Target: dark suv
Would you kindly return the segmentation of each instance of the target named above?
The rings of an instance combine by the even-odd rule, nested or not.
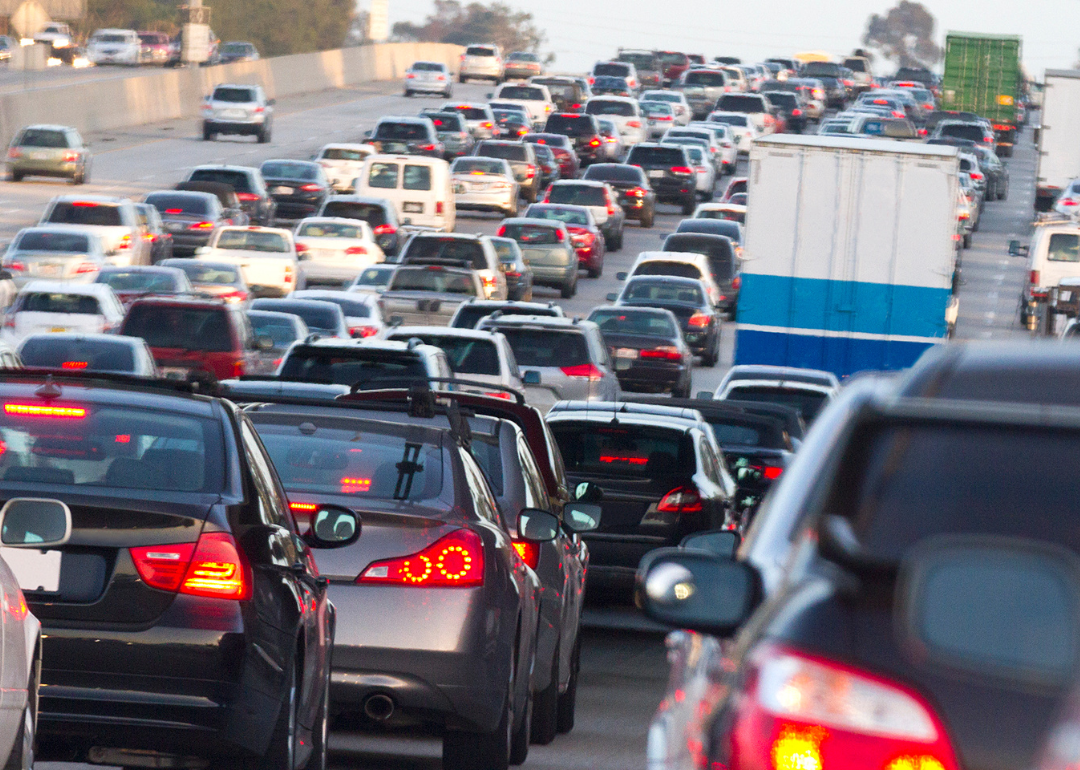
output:
[[[307,528],[298,528],[273,465],[246,416],[228,401],[191,394],[189,388],[117,375],[52,373],[49,378],[7,371],[0,376],[0,428],[8,447],[0,459],[3,498],[39,498],[70,510],[71,538],[47,553],[35,552],[35,589],[23,588],[29,608],[42,623],[41,684],[37,758],[125,765],[204,766],[226,762],[235,768],[325,768],[329,683],[336,612],[313,562],[312,548],[348,545],[360,535],[360,521],[350,509],[318,505]]]
[[[640,167],[644,170],[655,193],[658,201],[681,206],[683,215],[693,214],[696,204],[696,172],[685,150],[682,146],[639,143],[632,148],[626,160],[627,164]]]
[[[591,115],[559,112],[549,115],[544,128],[544,133],[561,134],[567,136],[573,143],[574,150],[582,167],[598,161],[602,158],[602,150],[603,140],[597,118]]]
[[[613,163],[601,163],[588,167],[582,179],[605,182],[618,193],[618,201],[627,218],[636,219],[644,229],[653,226],[657,197],[644,170],[637,166]]]
[[[252,224],[264,226],[273,226],[275,217],[276,205],[268,192],[261,174],[257,168],[239,166],[208,165],[195,167],[185,181],[212,182],[230,185],[234,190]]]

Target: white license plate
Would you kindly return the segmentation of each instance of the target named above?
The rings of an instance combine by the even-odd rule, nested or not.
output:
[[[638,349],[624,348],[617,348],[615,351],[615,357],[623,359],[637,359],[639,354]]]
[[[663,178],[666,173],[662,170],[650,170],[648,173],[649,178]]]
[[[248,116],[244,110],[237,110],[224,110],[224,117],[228,119],[243,119]]]
[[[23,591],[35,591],[56,592],[59,588],[62,552],[57,550],[43,552],[32,549],[10,548],[0,548],[0,555],[11,569]]]
[[[417,202],[405,202],[403,205],[403,212],[408,213],[423,213],[424,208],[423,203]]]
[[[44,160],[48,159],[50,154],[46,151],[33,151],[29,153],[29,158],[36,160]]]
[[[404,153],[407,149],[407,145],[403,143],[384,143],[382,148],[384,153]]]
[[[62,274],[62,269],[60,265],[48,264],[43,264],[38,266],[38,269],[35,271],[36,275],[45,276],[58,276]]]
[[[284,195],[291,195],[294,191],[293,187],[279,186],[274,188],[272,192],[275,194]]]

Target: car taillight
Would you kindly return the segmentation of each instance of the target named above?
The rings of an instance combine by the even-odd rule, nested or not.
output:
[[[657,348],[648,350],[641,350],[639,354],[640,358],[645,359],[680,360],[682,355],[678,348],[671,346],[662,346]]]
[[[1080,204],[1080,200],[1069,198],[1064,198],[1059,201],[1060,205],[1067,206],[1075,206]]]
[[[792,110],[792,116],[800,116],[803,114],[801,109],[796,108]]]
[[[353,246],[345,249],[345,254],[350,256],[361,255],[366,255],[368,252],[366,247],[360,246]]]
[[[232,370],[232,378],[240,378],[245,372],[245,363],[243,359],[238,359],[233,361]]]
[[[958,765],[944,729],[930,707],[919,694],[901,685],[836,662],[770,644],[753,654],[746,696],[738,700],[731,733],[731,770],[768,767],[783,770],[803,768],[906,770],[956,770]]]
[[[203,597],[242,600],[250,598],[251,582],[247,566],[241,557],[233,537],[226,532],[209,532],[201,535],[197,543],[134,547],[128,549],[140,578],[148,585],[161,590]]]
[[[437,201],[435,207],[435,211],[436,215],[444,215],[444,201]]]
[[[634,128],[641,128],[641,121],[633,120],[626,123],[627,127]]]
[[[378,328],[374,326],[357,326],[349,328],[350,336],[354,338],[366,338],[374,336],[378,333]]]
[[[224,294],[219,295],[222,299],[228,302],[243,302],[248,298],[247,292],[240,290],[234,290]]]
[[[256,194],[245,192],[237,192],[236,194],[238,199],[242,201],[258,201],[260,197]]]
[[[1029,283],[1033,286],[1040,286],[1040,281],[1041,276],[1039,270],[1031,270],[1029,273]]]
[[[120,240],[119,249],[127,249],[131,248],[131,234],[124,234]]]
[[[490,129],[494,127],[492,122],[485,122],[480,125],[484,128]]]
[[[253,108],[253,112],[257,114],[261,114],[265,112],[265,108],[261,106],[256,106],[258,107]]]
[[[582,378],[592,381],[598,381],[602,379],[603,374],[596,366],[590,363],[583,364],[564,367],[560,368],[563,374],[569,377]]]
[[[493,276],[482,276],[481,278],[482,284],[485,290],[494,290],[497,285],[497,279]]]
[[[634,197],[642,198],[646,195],[646,191],[638,186],[627,191],[627,195]]]
[[[483,543],[479,535],[468,529],[457,529],[417,553],[402,557],[374,562],[362,571],[356,580],[357,583],[375,583],[433,587],[470,587],[483,585],[484,567]]]
[[[201,222],[193,223],[187,228],[190,230],[206,230],[213,229],[214,223],[210,221],[205,221]]]
[[[285,270],[284,275],[283,282],[287,284],[293,283],[295,279],[295,268],[291,264],[285,266]]]
[[[708,326],[710,319],[710,315],[703,313],[695,313],[690,318],[688,322],[691,327],[704,327]]]
[[[63,162],[76,162],[79,158],[79,152],[66,152],[63,156]]]
[[[310,249],[305,243],[299,242],[294,243],[295,248],[298,253],[305,253]]]
[[[8,150],[7,158],[13,159],[17,159],[22,157],[22,152],[17,148],[13,147]]]
[[[733,290],[736,291],[741,287],[741,276],[737,276],[732,279],[731,284]]]
[[[416,77],[415,74],[411,73],[407,73],[406,75],[406,79],[413,79]]]
[[[301,185],[299,189],[306,192],[315,192],[323,190],[322,185],[315,183],[308,183],[308,184]]]
[[[676,166],[669,169],[672,173],[684,175],[689,175],[694,173],[692,169],[688,167]]]
[[[607,212],[609,216],[613,216],[616,212],[617,208],[614,202],[608,201],[607,204]]]
[[[784,469],[780,466],[764,466],[762,472],[766,479],[773,480],[779,478],[782,474]]]
[[[969,175],[972,179],[977,180],[981,180],[984,178],[982,173],[976,172],[970,172]]]
[[[4,403],[4,414],[15,416],[42,417],[68,419],[84,419],[87,413],[86,409],[81,407],[61,406],[31,403]]]
[[[600,139],[595,137],[590,140],[589,145],[589,146],[594,147],[599,147],[601,143]]]
[[[88,366],[88,362],[84,361],[64,361],[62,364],[62,369],[69,370],[85,370]]]
[[[436,145],[428,143],[430,144],[421,145],[419,148],[421,151],[430,152],[436,149]]]
[[[528,164],[526,172],[526,176],[530,179],[534,177],[536,172],[536,168],[533,164]]]
[[[75,270],[75,274],[86,274],[98,272],[99,267],[96,263],[88,262],[83,262],[78,264]]]
[[[702,508],[702,502],[698,490],[691,486],[680,486],[668,492],[657,505],[657,512],[689,513],[700,512]]]
[[[388,224],[385,224],[374,227],[372,232],[376,235],[387,235],[396,233],[396,228],[392,225]]]
[[[528,541],[512,540],[513,546],[520,557],[529,567],[535,570],[537,568],[539,559],[539,547],[538,543]]]
[[[496,233],[497,237],[504,237],[505,235],[506,229],[505,225],[501,225],[503,226],[500,226]]]

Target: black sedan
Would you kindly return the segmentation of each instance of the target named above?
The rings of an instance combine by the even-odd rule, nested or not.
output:
[[[276,214],[278,219],[296,220],[315,215],[329,196],[330,184],[321,165],[311,161],[279,160],[267,160],[262,163],[260,170],[270,194],[276,203]]]
[[[617,192],[619,204],[625,212],[627,218],[637,220],[642,227],[649,228],[653,226],[657,198],[644,170],[637,166],[612,163],[590,165],[584,174],[583,179],[606,182]]]
[[[41,686],[37,759],[143,766],[222,766],[284,769],[325,767],[331,655],[336,611],[327,596],[327,583],[314,568],[313,548],[349,545],[360,535],[360,521],[350,509],[317,505],[303,530],[297,526],[275,469],[247,419],[231,402],[183,392],[188,387],[110,375],[52,374],[52,378],[10,371],[0,376],[0,420],[7,448],[0,459],[3,498],[46,498],[70,510],[71,539],[47,553],[33,552],[32,583],[22,583],[28,606],[42,624]]]
[[[496,138],[517,141],[531,130],[531,125],[525,113],[515,110],[493,109],[493,114],[495,118],[495,131],[499,134]]]
[[[623,390],[669,393],[678,398],[690,398],[693,356],[680,331],[678,321],[670,310],[660,308],[597,307],[587,318],[598,325],[613,362],[615,373]]]
[[[720,312],[710,303],[705,287],[700,280],[670,276],[651,275],[636,277],[630,280],[619,295],[609,294],[606,299],[621,306],[640,306],[660,308],[670,310],[678,320],[684,337],[691,350],[702,358],[702,363],[708,367],[715,366],[719,356],[722,321]]]
[[[578,176],[580,169],[580,163],[572,140],[565,135],[550,133],[530,133],[523,136],[522,140],[533,144],[538,147],[548,147],[555,156],[559,167],[561,178],[572,179]]]
[[[144,202],[152,206],[159,212],[165,228],[172,236],[172,251],[175,256],[192,256],[197,248],[206,246],[213,231],[219,226],[233,223],[229,218],[215,195],[207,192],[183,191],[161,191],[148,194]]]

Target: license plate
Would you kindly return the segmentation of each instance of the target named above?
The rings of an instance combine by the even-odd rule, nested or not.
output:
[[[294,191],[293,187],[280,186],[273,188],[272,193],[280,195],[291,195]]]
[[[52,264],[43,264],[38,266],[38,269],[34,272],[38,275],[43,276],[59,276],[62,271],[61,266]]]
[[[639,355],[639,351],[637,349],[627,348],[617,348],[615,351],[615,357],[618,359],[637,359]]]
[[[247,116],[245,110],[224,110],[224,117],[228,119],[243,119]]]
[[[159,370],[163,376],[168,379],[185,379],[188,375],[189,369],[182,367],[163,367]]]
[[[57,550],[41,552],[33,549],[9,548],[0,548],[0,555],[14,574],[21,588],[25,591],[34,591],[57,592],[59,588],[62,552]]]
[[[417,202],[405,202],[403,205],[403,212],[408,213],[423,213],[424,209],[423,203]]]
[[[663,178],[665,174],[665,170],[650,170],[648,173],[649,178]]]
[[[632,367],[633,363],[630,359],[620,358],[616,358],[614,361],[615,371],[619,372],[628,370]]]
[[[403,143],[394,143],[384,143],[382,147],[384,153],[404,153],[407,149],[407,145]]]
[[[46,151],[33,151],[29,153],[29,158],[36,160],[44,160],[48,159],[50,154]]]

